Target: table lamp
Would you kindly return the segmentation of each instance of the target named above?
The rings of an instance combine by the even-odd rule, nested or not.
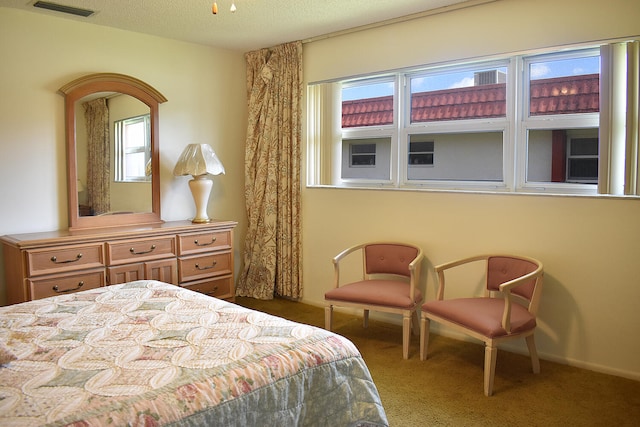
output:
[[[209,197],[213,182],[208,175],[217,175],[225,173],[224,167],[209,144],[189,144],[184,149],[173,171],[174,176],[183,176],[190,175],[194,178],[188,182],[196,207],[196,214],[192,221],[194,223],[206,223],[211,221],[207,213],[207,208]]]

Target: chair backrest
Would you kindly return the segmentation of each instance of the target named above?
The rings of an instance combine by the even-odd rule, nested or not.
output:
[[[487,290],[492,291],[498,291],[501,284],[523,276],[536,270],[538,266],[535,262],[525,259],[516,257],[500,256],[493,256],[488,258],[487,269]],[[533,278],[532,280],[513,289],[512,293],[531,301],[535,290],[536,278]]]
[[[365,270],[366,274],[393,274],[410,277],[409,264],[419,255],[419,249],[414,246],[390,243],[377,243],[364,246],[364,250]]]

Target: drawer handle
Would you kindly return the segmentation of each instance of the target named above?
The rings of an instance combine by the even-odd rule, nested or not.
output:
[[[214,243],[217,239],[216,237],[212,237],[211,241],[206,243],[199,243],[197,239],[194,240],[194,244],[197,246],[208,246]]]
[[[84,281],[80,281],[77,287],[71,289],[59,290],[59,288],[56,284],[52,289],[57,293],[65,293],[74,291],[79,289],[84,285]]]
[[[58,261],[56,256],[52,256],[50,260],[54,263],[59,264],[63,264],[68,263],[75,262],[79,261],[82,257],[83,255],[82,253],[78,253],[74,259],[70,259],[62,261]]]
[[[151,245],[150,249],[146,251],[136,252],[137,251],[133,248],[130,248],[130,252],[135,255],[138,255],[145,254],[153,252],[156,248],[156,245],[154,244],[152,245]]]
[[[212,263],[212,265],[208,266],[200,267],[199,264],[195,264],[195,268],[199,270],[205,270],[210,269],[215,267],[217,263],[217,261],[213,260]]]
[[[215,286],[210,292],[206,292],[203,294],[210,296],[214,296],[217,290],[218,290],[218,286]]]

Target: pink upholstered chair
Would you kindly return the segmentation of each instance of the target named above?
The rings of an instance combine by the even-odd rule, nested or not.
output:
[[[484,383],[484,392],[486,396],[492,396],[498,344],[509,339],[525,338],[530,355],[534,374],[540,372],[540,365],[534,341],[534,333],[536,326],[536,314],[538,309],[543,279],[543,266],[541,262],[532,258],[509,255],[480,255],[443,264],[435,267],[439,282],[436,300],[425,302],[421,308],[420,358],[425,361],[427,354],[430,321],[435,321],[485,342]],[[445,271],[469,263],[478,261],[486,263],[484,297],[444,299],[445,283]]]
[[[413,331],[417,336],[419,328],[417,313],[417,308],[422,301],[422,295],[420,290],[417,286],[423,254],[419,247],[403,243],[376,242],[356,245],[345,250],[333,258],[335,276],[334,288],[325,293],[325,328],[331,331],[333,310],[334,306],[352,307],[364,310],[364,327],[368,326],[369,310],[400,314],[403,315],[403,358],[408,359],[410,334],[413,325]],[[348,255],[361,252],[363,272],[361,280],[340,285],[340,262]]]

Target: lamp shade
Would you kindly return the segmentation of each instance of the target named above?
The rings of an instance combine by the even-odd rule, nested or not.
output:
[[[196,176],[208,174],[217,175],[225,173],[224,167],[209,144],[188,144],[185,148],[175,166],[173,172],[174,176],[180,176],[189,175]]]

